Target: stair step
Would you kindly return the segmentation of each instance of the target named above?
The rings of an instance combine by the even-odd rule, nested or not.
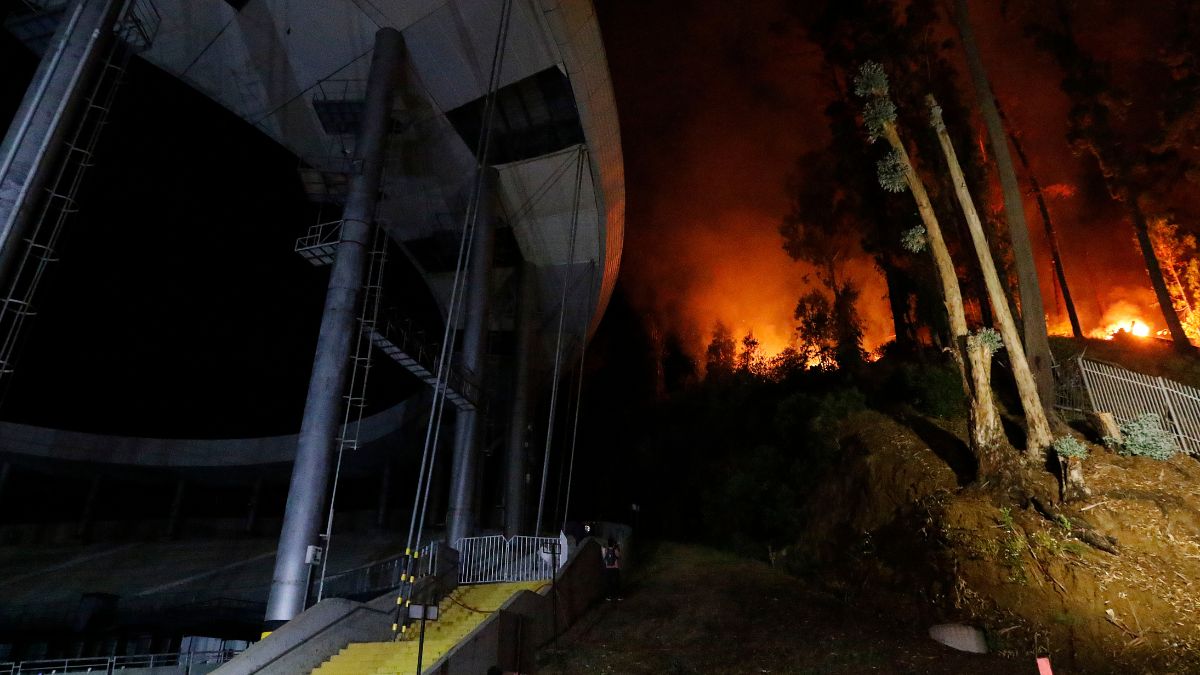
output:
[[[523,590],[538,590],[545,582],[517,582],[513,583],[479,585],[459,587],[440,603],[441,620],[426,623],[423,657],[423,665],[431,665],[450,651],[467,635],[497,610],[513,595]],[[317,675],[387,675],[412,673],[415,669],[419,641],[419,626],[410,627],[405,639],[395,642],[351,643],[312,672]]]

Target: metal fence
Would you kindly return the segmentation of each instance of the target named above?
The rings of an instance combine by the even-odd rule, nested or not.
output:
[[[1200,454],[1200,390],[1164,378],[1145,375],[1111,364],[1079,358],[1077,362],[1079,374],[1086,397],[1086,407],[1090,410],[1111,413],[1119,422],[1127,422],[1147,413],[1157,413],[1162,419],[1167,431],[1171,432],[1180,448],[1192,455]]]
[[[62,659],[47,659],[0,663],[0,675],[64,673],[81,673],[86,672],[112,674],[150,672],[160,675],[167,673],[177,673],[181,675],[197,675],[211,672],[219,665],[230,660],[241,651],[235,650],[215,651],[93,657]]]
[[[399,587],[401,583],[401,576],[405,571],[405,555],[393,558],[325,577],[323,593],[324,597],[356,598],[376,595]],[[420,548],[415,576],[420,577],[436,574],[441,541],[433,541]]]
[[[516,536],[510,539],[500,535],[458,539],[455,547],[460,553],[459,584],[473,584],[544,580],[553,578],[556,555],[560,566],[567,551],[560,549],[560,539],[553,537]]]

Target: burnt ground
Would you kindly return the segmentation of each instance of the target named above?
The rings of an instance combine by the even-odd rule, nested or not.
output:
[[[930,640],[926,625],[913,622],[910,614],[874,611],[833,592],[821,590],[768,565],[699,546],[665,543],[642,550],[642,561],[627,581],[624,602],[603,602],[587,614],[560,639],[557,647],[539,653],[540,672],[557,674],[610,673],[615,675],[717,673],[853,674],[864,673],[921,674],[1004,673],[1037,672],[1032,659],[1017,660],[958,652]]]

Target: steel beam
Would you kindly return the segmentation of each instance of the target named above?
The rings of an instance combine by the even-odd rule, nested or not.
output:
[[[350,352],[369,245],[369,233],[375,211],[384,163],[393,97],[398,84],[403,53],[402,36],[393,28],[382,28],[376,33],[375,46],[368,78],[366,98],[357,146],[362,172],[352,178],[343,216],[340,241],[331,272],[288,495],[265,620],[269,630],[305,610],[309,573],[305,556],[309,546],[322,546],[319,535],[325,509],[335,445],[350,366]]]
[[[109,45],[115,38],[113,29],[123,3],[119,0],[76,0],[66,11],[38,67],[13,120],[0,146],[0,282],[9,279],[22,251],[44,189],[62,154],[64,146],[87,96],[88,85],[103,62]]]
[[[462,368],[482,392],[483,387],[488,330],[488,310],[495,235],[495,210],[493,206],[499,175],[493,167],[483,169],[475,214],[476,221],[471,246],[469,274],[465,291],[465,312],[461,359]],[[470,536],[475,528],[474,498],[484,422],[478,405],[475,410],[460,410],[456,413],[454,445],[449,504],[447,516],[447,538],[451,546],[460,538]]]
[[[521,534],[524,523],[526,480],[526,447],[528,432],[528,405],[531,373],[529,361],[532,348],[534,313],[536,301],[534,267],[527,262],[519,272],[520,296],[518,302],[516,326],[516,351],[514,361],[514,378],[509,441],[507,449],[505,480],[505,534],[510,537]]]

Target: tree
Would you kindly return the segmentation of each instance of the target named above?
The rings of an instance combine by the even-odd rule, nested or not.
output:
[[[901,126],[908,123],[924,124],[918,114],[905,121],[905,102],[917,107],[928,90],[947,100],[952,112],[959,97],[948,42],[938,38],[941,0],[912,0],[903,4],[888,0],[811,0],[790,4],[811,41],[821,49],[826,67],[822,79],[834,97],[825,110],[831,139],[826,152],[819,153],[820,164],[799,163],[797,172],[817,190],[827,172],[835,178],[832,187],[843,191],[836,198],[849,230],[858,235],[857,247],[874,258],[886,281],[898,352],[911,354],[922,341],[944,349],[952,344],[940,283],[932,266],[917,262],[895,244],[912,217],[912,200],[878,189],[873,163],[867,160],[859,118],[860,106],[854,99],[851,82],[860,63],[886,58],[890,72],[899,76],[891,93],[900,106]],[[953,253],[959,245],[954,236],[957,227],[962,240],[966,236],[948,193],[931,184],[927,186],[930,201],[937,212],[952,215],[952,219],[944,222],[949,250]],[[956,272],[967,281],[962,290],[967,296],[978,295],[986,311],[986,301],[976,269],[968,264]],[[915,157],[937,151],[935,142],[923,136],[912,140]]]
[[[828,299],[822,292],[814,289],[801,296],[794,312],[794,317],[797,321],[798,351],[806,364],[827,368],[836,366],[836,346],[837,342],[834,315]]]
[[[1200,314],[1197,310],[1197,303],[1200,299],[1200,263],[1197,259],[1198,254],[1196,236],[1188,234],[1180,234],[1178,226],[1164,217],[1151,219],[1149,227],[1151,240],[1162,270],[1176,313],[1180,316],[1185,331],[1190,339],[1200,339]]]
[[[1003,434],[990,392],[990,352],[985,359],[979,351],[984,347],[979,340],[970,340],[957,276],[938,221],[921,180],[910,159],[896,127],[896,108],[890,99],[887,75],[878,63],[870,62],[863,64],[855,83],[857,94],[867,99],[863,115],[871,141],[883,137],[892,149],[878,164],[879,182],[884,189],[893,192],[910,191],[916,203],[923,225],[909,231],[902,242],[904,248],[915,254],[927,248],[931,253],[941,285],[954,343],[952,351],[961,371],[964,388],[970,402],[968,423],[971,446],[981,470],[1000,465],[999,444]]]
[[[1001,120],[1006,126],[1012,146],[1025,170],[1043,222],[1052,256],[1052,262],[1074,337],[1081,340],[1084,336],[1073,299],[1068,284],[1056,230],[1050,215],[1040,183],[1033,172],[1018,136],[1005,116],[998,102],[997,107]]]
[[[1083,52],[1075,38],[1071,17],[1064,2],[1058,0],[1053,6],[1056,21],[1031,22],[1025,30],[1035,38],[1035,44],[1052,55],[1064,73],[1061,86],[1071,101],[1068,139],[1075,147],[1093,156],[1112,197],[1123,204],[1132,223],[1152,287],[1176,349],[1188,353],[1194,351],[1177,314],[1152,242],[1143,200],[1151,197],[1168,167],[1178,174],[1186,174],[1186,163],[1173,145],[1169,143],[1171,124],[1150,125],[1138,117],[1138,123],[1118,124],[1128,117],[1132,102],[1126,94],[1113,86],[1110,66]],[[1194,100],[1200,95],[1171,87],[1181,100]]]
[[[1054,401],[1054,383],[1046,323],[1036,265],[1034,260],[1018,182],[1009,152],[1007,140],[987,75],[975,41],[968,14],[967,0],[955,0],[954,18],[966,53],[968,66],[979,107],[988,132],[989,141],[1002,187],[1005,216],[1018,279],[1023,330],[1023,343],[1042,401]],[[985,269],[984,277],[987,284],[987,273]],[[994,311],[996,301],[992,298]]]
[[[993,311],[1003,340],[1009,350],[1012,369],[1027,424],[1026,459],[1039,461],[1054,439],[1039,392],[1039,387],[1025,353],[1015,323],[1008,306],[1007,296],[999,278],[990,249],[943,119],[941,109],[931,95],[928,100],[931,124],[936,132],[950,172],[955,191],[967,222],[974,247],[982,268]]]
[[[719,320],[714,326],[711,340],[706,351],[706,379],[715,379],[726,378],[733,373],[735,365],[735,343],[729,328]]]
[[[862,346],[862,326],[855,306],[860,293],[847,277],[845,267],[847,260],[859,249],[861,213],[860,200],[840,180],[836,172],[838,164],[831,150],[827,149],[803,155],[790,182],[791,208],[779,227],[784,249],[793,259],[806,262],[814,267],[816,278],[833,299],[831,306],[817,290],[800,298],[795,317],[802,322],[798,327],[800,339],[820,354],[810,355],[828,366],[836,364],[844,368],[854,369],[866,359]],[[827,325],[819,325],[814,312],[827,313]]]
[[[749,331],[741,340],[741,344],[742,348],[737,357],[737,371],[744,373],[748,373],[756,375],[761,374],[763,367],[763,358],[759,351],[760,343],[753,335],[753,331]]]

